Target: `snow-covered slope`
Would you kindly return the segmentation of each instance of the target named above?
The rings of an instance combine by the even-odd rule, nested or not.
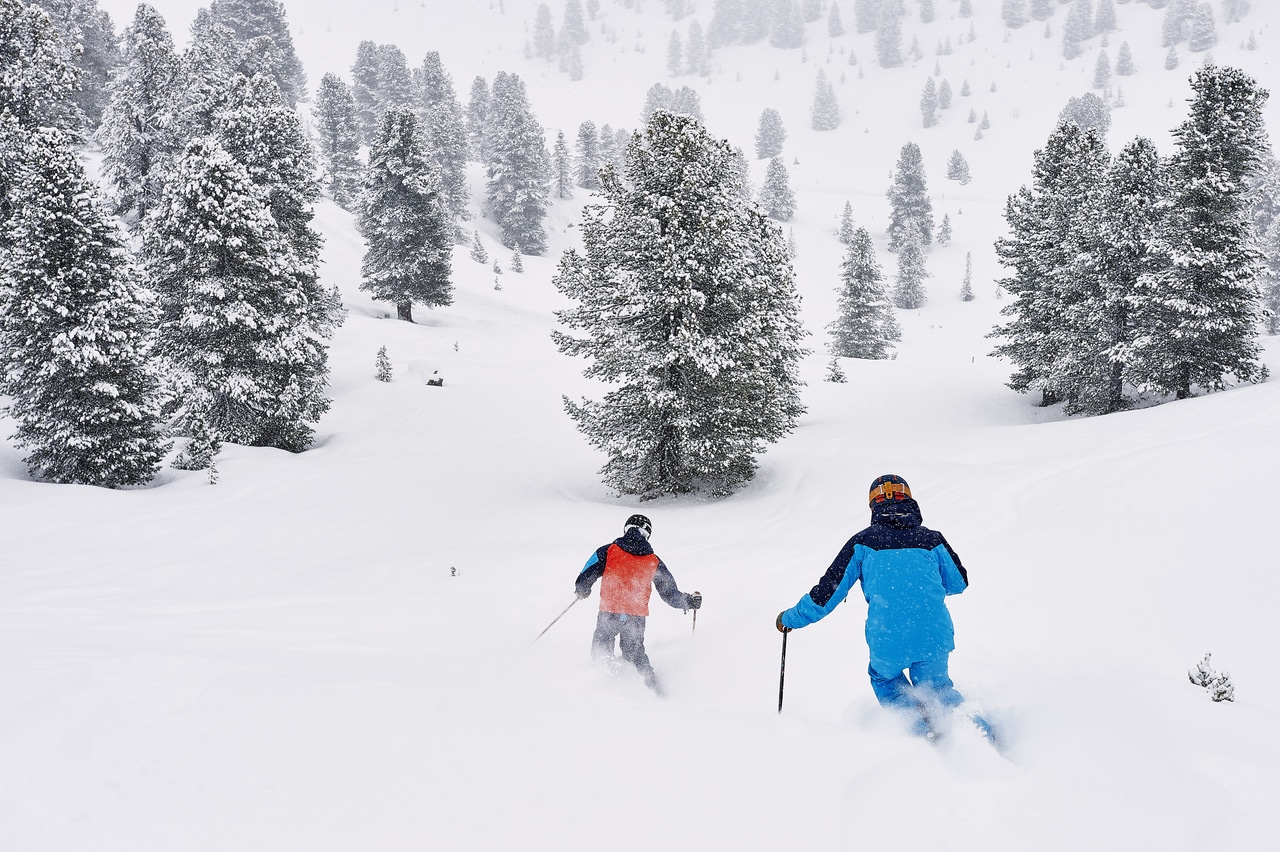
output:
[[[915,68],[877,69],[870,35],[826,39],[825,21],[811,25],[807,57],[759,45],[718,51],[711,81],[665,77],[665,46],[673,25],[655,0],[634,11],[604,0],[581,84],[522,53],[533,0],[379,2],[362,5],[290,4],[296,42],[312,80],[349,66],[359,39],[398,43],[414,63],[436,48],[463,96],[474,74],[521,73],[543,126],[572,135],[581,120],[635,127],[646,89],[655,82],[697,86],[711,130],[749,151],[761,109],[781,110],[799,212],[792,227],[811,347],[802,427],[767,453],[755,483],[727,500],[662,500],[639,507],[611,495],[595,474],[602,460],[573,429],[560,400],[594,390],[549,341],[560,299],[549,283],[585,196],[552,207],[550,253],[502,276],[455,253],[456,304],[401,324],[358,290],[362,246],[349,215],[325,202],[316,219],[326,238],[324,280],[341,288],[351,313],[333,343],[333,409],[320,424],[318,446],[305,454],[227,447],[215,487],[198,474],[166,470],[151,488],[120,492],[33,483],[12,446],[0,446],[0,496],[6,508],[0,616],[0,848],[17,850],[780,849],[1270,849],[1280,829],[1280,733],[1272,608],[1280,590],[1266,530],[1274,513],[1280,388],[1275,382],[1104,418],[1066,420],[1005,389],[1008,367],[986,356],[998,308],[994,252],[1004,197],[1027,180],[1031,158],[1067,97],[1087,91],[1099,40],[1079,60],[1060,61],[1060,6],[1050,40],[1036,23],[1005,36],[994,0],[976,3],[974,43],[947,1],[933,24],[907,23],[927,55]],[[973,587],[951,602],[959,646],[951,666],[958,686],[1004,728],[1011,746],[1003,758],[962,727],[936,748],[912,737],[876,706],[866,682],[861,597],[789,640],[785,713],[776,713],[780,638],[772,618],[808,590],[847,537],[866,523],[866,484],[889,470],[909,479],[930,525],[943,530],[968,566]],[[831,233],[845,200],[881,241],[889,172],[904,141],[923,145],[938,217],[951,213],[956,242],[929,255],[931,303],[907,315],[897,360],[845,363],[849,384],[824,383],[823,326],[833,318],[840,245]],[[670,695],[658,701],[634,677],[604,678],[586,659],[596,599],[575,606],[535,645],[531,641],[569,602],[579,566],[638,507],[654,518],[654,545],[683,588],[706,595],[694,634],[690,617],[656,604],[647,645]],[[1141,132],[1168,148],[1167,131],[1181,121],[1193,57],[1165,72],[1157,11],[1129,2],[1109,51],[1128,39],[1141,73],[1122,82],[1126,105],[1113,113],[1112,148]],[[1239,65],[1274,87],[1276,11],[1261,2],[1242,24],[1220,25],[1216,60]],[[974,91],[925,131],[915,104],[936,60],[955,90],[966,77]],[[806,129],[817,64],[836,79],[846,122],[829,135]],[[1207,650],[1237,684],[1236,702],[1215,704],[1185,676]],[[975,180],[965,188],[941,179],[953,148],[968,157]],[[957,301],[966,251],[974,253],[976,302]],[[373,380],[374,354],[385,344],[397,373],[390,385]],[[157,3],[179,34],[198,4]],[[968,99],[993,125],[974,142]],[[476,218],[493,256],[508,266],[488,220]],[[955,52],[935,58],[934,43],[950,35]],[[102,3],[123,25],[131,4]],[[1260,49],[1239,49],[1252,29]]]

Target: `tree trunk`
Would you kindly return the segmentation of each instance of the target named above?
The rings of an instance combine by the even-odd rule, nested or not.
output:
[[[412,310],[412,301],[406,301],[404,302],[398,302],[396,306],[397,310],[398,319],[413,323]]]

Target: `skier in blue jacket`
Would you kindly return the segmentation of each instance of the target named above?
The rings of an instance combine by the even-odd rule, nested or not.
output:
[[[869,674],[874,693],[882,706],[918,711],[917,733],[934,735],[932,705],[951,709],[964,701],[948,674],[948,657],[954,646],[953,624],[945,603],[945,596],[962,593],[968,586],[967,571],[942,534],[923,526],[921,512],[904,478],[887,474],[873,481],[870,491],[871,525],[849,539],[818,583],[791,608],[777,615],[776,629],[785,633],[821,620],[845,600],[855,583],[860,581],[868,605],[865,634],[870,653]],[[973,720],[990,739],[990,727],[978,716]]]

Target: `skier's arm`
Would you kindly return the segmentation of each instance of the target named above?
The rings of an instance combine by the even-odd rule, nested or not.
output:
[[[967,588],[968,584],[967,571],[962,564],[959,557],[943,537],[941,543],[932,550],[938,563],[942,582],[947,595],[959,594]]]
[[[663,601],[675,608],[687,610],[694,608],[690,600],[691,596],[679,590],[673,576],[665,564],[659,558],[659,565],[654,577],[654,585]]]
[[[861,545],[856,544],[854,539],[850,539],[842,549],[821,579],[797,604],[780,615],[779,620],[784,627],[793,629],[803,627],[822,619],[844,601],[855,582],[859,581],[862,560]]]
[[[608,545],[599,548],[586,563],[580,573],[575,583],[575,594],[581,598],[588,597],[594,584],[603,574],[605,567]]]

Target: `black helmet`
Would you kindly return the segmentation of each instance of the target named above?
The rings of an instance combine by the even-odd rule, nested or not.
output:
[[[652,529],[651,521],[645,516],[640,514],[634,514],[628,518],[624,525],[624,534],[632,527],[639,529],[646,539],[651,535]]]

